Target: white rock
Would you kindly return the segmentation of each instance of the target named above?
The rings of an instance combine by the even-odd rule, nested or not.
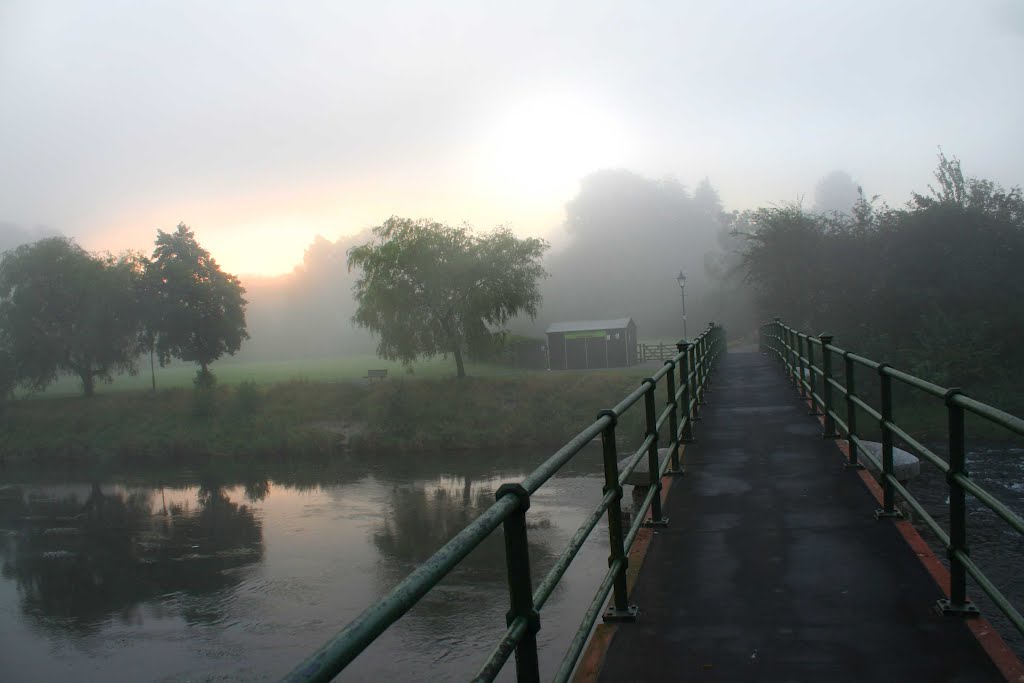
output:
[[[920,460],[914,455],[902,449],[893,447],[893,474],[899,482],[906,482],[920,475]],[[862,441],[862,446],[880,465],[882,458],[882,443],[873,441]],[[858,460],[876,475],[880,473],[873,462],[866,457],[858,457]]]

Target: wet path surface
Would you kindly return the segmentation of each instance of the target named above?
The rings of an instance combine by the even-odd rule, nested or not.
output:
[[[819,437],[820,427],[810,419],[769,359],[753,352],[725,355],[695,434],[699,440],[686,449],[686,477],[674,482],[666,509],[671,525],[655,535],[631,599],[640,609],[639,622],[618,627],[601,673],[602,681],[743,681],[1004,681],[962,621],[939,615],[933,607],[941,592],[892,523],[873,519],[876,502],[853,471],[844,471],[836,445]]]

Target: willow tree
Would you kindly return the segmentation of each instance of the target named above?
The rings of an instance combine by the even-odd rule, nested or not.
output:
[[[353,288],[358,307],[352,321],[378,335],[378,356],[408,364],[417,358],[450,353],[455,359],[458,377],[465,377],[465,355],[483,351],[491,345],[494,330],[522,312],[535,318],[541,299],[537,283],[546,274],[540,262],[548,243],[536,238],[517,238],[508,228],[500,227],[484,235],[475,235],[469,226],[452,227],[438,222],[393,217],[373,230],[374,240],[348,251],[348,268],[362,271]]]

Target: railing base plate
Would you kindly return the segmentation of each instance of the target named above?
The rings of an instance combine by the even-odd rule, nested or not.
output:
[[[823,439],[836,439],[840,438],[840,434],[834,432],[832,433],[822,433],[822,435],[821,435]]]
[[[865,469],[865,466],[859,462],[855,463],[846,462],[843,466],[844,469],[851,470],[861,470]]]
[[[948,616],[975,617],[980,616],[980,612],[974,604],[968,601],[961,605],[954,605],[950,599],[939,599],[935,605],[942,614]]]
[[[604,612],[603,619],[604,622],[636,622],[638,614],[638,605],[630,605],[625,610],[621,610],[611,607]]]
[[[683,468],[675,469],[667,469],[664,473],[665,476],[677,476],[681,477],[686,475],[686,470]]]
[[[876,509],[874,512],[874,516],[876,520],[881,519],[903,519],[904,515],[898,510],[894,510],[891,512],[887,512],[883,509]]]
[[[669,524],[669,517],[663,517],[657,520],[647,520],[641,525],[646,528],[661,527],[667,527]]]

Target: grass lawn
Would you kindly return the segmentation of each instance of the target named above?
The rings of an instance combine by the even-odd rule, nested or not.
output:
[[[292,381],[335,382],[365,379],[369,369],[387,369],[389,378],[432,378],[455,377],[455,360],[438,357],[417,362],[407,370],[401,363],[383,360],[372,354],[364,354],[334,358],[279,361],[236,361],[232,359],[223,359],[210,366],[220,385],[233,385],[248,381],[261,385]],[[148,391],[151,387],[151,377],[148,362],[141,362],[138,375],[117,375],[111,384],[97,383],[97,394],[128,391]],[[191,387],[197,369],[195,365],[177,363],[170,367],[156,367],[157,389],[180,388]],[[81,395],[81,384],[77,377],[62,376],[36,397],[51,398]],[[472,376],[498,376],[524,374],[522,370],[495,364],[467,363],[467,373]]]
[[[465,380],[456,380],[453,360],[437,358],[405,368],[370,355],[333,359],[278,362],[219,362],[212,367],[219,380],[213,392],[196,392],[193,387],[194,366],[181,365],[157,370],[157,393],[151,393],[148,373],[116,378],[112,384],[98,385],[96,397],[84,399],[76,380],[68,376],[45,392],[8,403],[0,427],[0,455],[38,459],[132,460],[173,459],[212,455],[244,456],[281,454],[330,453],[346,448],[414,451],[560,445],[595,419],[598,410],[613,406],[639,384],[657,364],[607,370],[525,371],[497,365],[469,364]],[[643,439],[642,405],[620,423],[619,435],[628,441]],[[389,370],[387,381],[370,383],[365,372],[372,368]]]

